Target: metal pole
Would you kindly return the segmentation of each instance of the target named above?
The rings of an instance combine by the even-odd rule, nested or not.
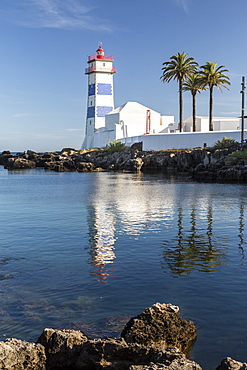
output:
[[[245,78],[246,77],[242,76],[242,84],[241,82],[242,89],[240,93],[242,94],[242,106],[241,123],[241,144],[243,144],[244,138],[244,99],[245,93],[244,95],[245,85]]]

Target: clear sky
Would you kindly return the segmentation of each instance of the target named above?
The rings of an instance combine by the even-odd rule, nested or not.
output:
[[[184,52],[195,58],[200,65],[208,61],[223,65],[228,69],[231,82],[230,90],[215,91],[214,116],[241,116],[241,79],[247,72],[247,0],[241,0],[104,0],[0,0],[0,34],[1,56],[0,81],[0,150],[22,151],[28,149],[36,151],[60,150],[64,147],[80,148],[84,135],[87,89],[87,76],[83,73],[87,65],[87,55],[94,54],[101,41],[106,54],[114,55],[114,64],[118,73],[114,75],[115,108],[129,101],[137,101],[165,115],[174,115],[178,120],[178,86],[176,81],[162,83],[160,79],[162,63],[178,52]],[[208,115],[208,90],[198,95],[197,102],[197,115]],[[191,116],[191,95],[188,91],[184,95],[184,118]]]

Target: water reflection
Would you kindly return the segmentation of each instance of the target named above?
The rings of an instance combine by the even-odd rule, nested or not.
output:
[[[115,247],[115,240],[116,240],[114,236],[115,232],[115,221],[114,214],[110,212],[106,205],[99,200],[91,206],[88,213],[89,215],[88,219],[89,231],[90,252],[91,257],[89,263],[97,267],[97,271],[92,274],[97,276],[98,280],[105,281],[109,274],[106,268],[106,265],[112,263],[116,256],[114,251]]]
[[[115,251],[116,243],[116,229],[119,235],[132,235],[137,236],[141,235],[149,230],[156,232],[161,228],[161,221],[172,217],[172,200],[167,201],[164,208],[160,202],[160,197],[150,199],[150,185],[143,180],[143,174],[134,174],[121,176],[121,174],[100,173],[96,174],[95,188],[93,191],[93,197],[88,208],[88,219],[90,254],[91,257],[89,263],[98,268],[92,273],[99,280],[105,282],[110,274],[109,268],[109,264],[113,264],[116,257]]]
[[[196,205],[192,204],[189,212],[189,220],[190,226],[188,230],[184,228],[183,223],[186,223],[182,205],[179,205],[177,212],[177,236],[171,240],[165,240],[163,244],[163,265],[165,269],[169,268],[173,275],[186,276],[195,270],[211,273],[218,270],[224,261],[226,253],[226,249],[220,242],[213,238],[213,219],[212,206],[208,204],[206,219],[207,225],[205,234],[203,227],[202,228],[203,221],[196,211]]]
[[[143,242],[143,248],[147,240],[152,240],[153,245],[157,247],[157,252],[162,245],[162,264],[164,271],[175,276],[187,276],[193,271],[213,273],[219,270],[226,262],[226,256],[229,245],[229,241],[222,231],[214,230],[214,221],[218,226],[220,222],[224,228],[223,215],[229,223],[228,210],[224,203],[219,205],[220,209],[213,202],[214,198],[210,192],[203,193],[194,183],[186,188],[192,190],[189,194],[181,192],[181,187],[172,180],[148,177],[143,175],[137,175],[99,173],[96,177],[93,192],[93,197],[88,208],[88,217],[90,256],[89,263],[98,269],[91,274],[96,275],[98,280],[105,282],[113,270],[112,266],[116,258],[118,238],[122,237],[119,247],[125,243],[126,237]],[[238,206],[234,204],[233,212],[239,212],[239,224],[232,222],[231,228],[238,228],[238,232],[235,231],[236,239],[238,234],[238,247],[241,253],[241,258],[244,259],[244,198]],[[163,235],[167,235],[165,241]]]
[[[241,254],[241,258],[242,260],[245,258],[244,243],[245,245],[244,238],[244,203],[242,199],[240,202],[239,208],[240,206],[239,224],[239,236],[238,234],[239,240],[239,245],[238,243],[239,250]]]

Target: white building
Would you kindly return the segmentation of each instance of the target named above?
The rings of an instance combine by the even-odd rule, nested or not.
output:
[[[220,131],[237,130],[241,130],[241,118],[233,117],[213,117],[213,131]],[[201,116],[196,116],[196,132],[209,132],[209,117]],[[193,117],[191,116],[183,122],[183,132],[192,132],[193,130]],[[247,125],[245,121],[245,127],[247,130]]]
[[[83,148],[94,148],[106,146],[109,142],[113,142],[117,140],[122,140],[128,143],[128,138],[143,135],[153,135],[164,131],[171,132],[175,132],[176,128],[173,116],[162,116],[157,112],[147,107],[136,102],[128,102],[123,105],[113,110],[105,116],[105,126],[95,131],[93,135],[87,136],[85,137]],[[87,143],[87,146],[84,144]]]

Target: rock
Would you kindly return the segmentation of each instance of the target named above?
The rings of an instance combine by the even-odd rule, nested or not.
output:
[[[78,164],[77,162],[76,168],[78,172],[89,172],[94,170],[95,169],[95,165],[94,167],[93,163],[89,162],[79,162]]]
[[[222,360],[221,364],[215,369],[218,370],[246,370],[247,368],[247,363],[244,363],[233,360],[231,357],[226,357],[226,358]]]
[[[178,307],[170,304],[163,304],[157,303],[148,308],[141,314],[131,319],[126,325],[121,334],[127,343],[137,343],[146,346],[152,346],[161,350],[164,350],[169,347],[178,347],[182,352],[187,353],[189,352],[196,338],[196,329],[194,323],[183,319],[179,316]]]
[[[140,170],[141,170],[141,168],[143,164],[143,160],[140,158],[137,158],[133,159],[128,159],[124,165],[124,169],[127,170],[136,172]]]
[[[191,361],[187,360],[185,355],[180,352],[177,348],[170,348],[166,351],[160,351],[151,347],[145,347],[136,343],[127,344],[124,339],[104,338],[106,339],[91,340],[85,343],[82,348],[82,351],[75,364],[75,368],[79,370],[88,370],[95,369],[99,370],[103,369],[112,370],[127,370],[132,366],[134,370],[136,365],[141,365],[140,370],[143,365],[150,365],[150,363],[160,363],[168,365],[176,364],[175,370],[178,368],[178,364],[190,365],[185,369],[194,369],[201,370],[200,366]],[[173,369],[172,365],[169,369]]]
[[[72,159],[68,158],[67,160],[64,160],[63,164],[64,168],[68,171],[76,171],[76,168],[75,163]]]
[[[38,339],[38,343],[44,346],[46,354],[47,360],[47,368],[58,367],[67,367],[74,366],[80,353],[82,349],[82,345],[88,340],[87,336],[81,331],[69,330],[57,330],[46,328]]]
[[[27,159],[36,161],[37,156],[38,158],[38,153],[35,152],[31,150],[26,150],[28,151],[24,151],[23,156],[27,157],[25,158]]]
[[[0,369],[7,370],[45,370],[45,364],[46,360],[45,351],[44,347],[40,344],[31,343],[15,339],[8,339],[3,342],[0,342]]]
[[[151,363],[148,365],[133,365],[129,367],[129,370],[202,370],[201,366],[193,361],[188,360],[184,355],[180,357],[179,358],[179,354],[178,357],[173,359],[172,361],[166,360],[165,363]]]
[[[36,167],[36,163],[35,162],[24,158],[18,157],[11,157],[13,158],[8,158],[7,162],[4,167],[7,169],[13,170],[26,169],[31,169]]]
[[[6,151],[4,151],[0,156],[0,165],[1,165],[5,166],[7,163],[9,158],[15,158],[15,156],[10,153],[9,153]]]

